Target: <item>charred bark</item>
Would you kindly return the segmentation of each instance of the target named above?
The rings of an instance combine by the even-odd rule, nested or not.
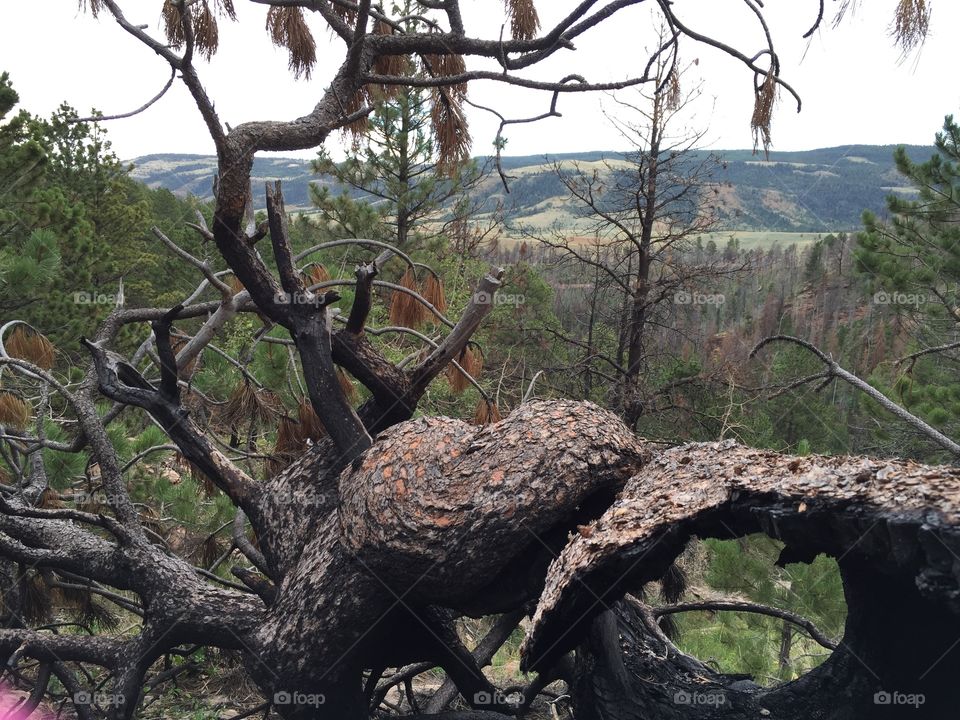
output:
[[[499,699],[474,659],[451,633],[451,617],[521,609],[541,598],[524,652],[526,665],[550,676],[571,649],[578,653],[572,687],[579,717],[717,717],[850,718],[894,716],[901,706],[874,705],[875,699],[924,696],[920,716],[935,717],[956,700],[952,679],[960,669],[948,643],[960,635],[958,577],[960,470],[897,462],[850,458],[789,457],[725,443],[686,446],[656,455],[613,415],[587,403],[554,401],[525,404],[500,423],[482,428],[441,417],[403,422],[378,435],[368,452],[348,463],[329,441],[319,443],[285,472],[258,486],[259,511],[253,520],[269,583],[242,571],[257,594],[213,587],[187,565],[108,519],[68,510],[36,510],[7,502],[0,517],[0,552],[15,560],[86,575],[139,596],[144,619],[141,635],[131,639],[48,637],[30,630],[9,630],[0,640],[1,650],[37,658],[99,663],[115,672],[117,692],[126,696],[138,687],[154,658],[184,642],[238,649],[262,691],[285,717],[367,718],[369,712],[363,670],[423,663],[444,667],[458,691],[477,711],[516,712]],[[845,635],[830,661],[797,681],[770,690],[720,674],[677,652],[650,618],[617,601],[630,589],[662,575],[691,535],[730,537],[761,531],[786,542],[791,560],[828,552],[840,560],[850,610]],[[120,383],[108,357],[97,355],[106,387],[141,399],[150,410],[175,401],[170,392]],[[93,523],[115,535],[112,541],[77,527]],[[114,714],[128,718],[137,705],[134,696]]]
[[[848,718],[901,717],[910,703],[911,717],[943,717],[960,699],[960,693],[948,679],[960,671],[960,657],[949,644],[960,636],[957,549],[960,538],[956,525],[960,508],[960,471],[901,462],[850,458],[793,458],[723,443],[683,446],[663,454],[630,480],[620,497],[589,532],[573,539],[552,568],[524,650],[527,667],[540,667],[575,646],[582,633],[594,640],[578,649],[586,664],[578,693],[579,707],[586,717],[680,717],[745,718],[767,713],[782,718]],[[613,620],[609,609],[632,586],[654,578],[677,554],[689,537],[735,537],[760,531],[785,542],[791,563],[826,552],[839,560],[849,612],[843,638],[833,655],[822,665],[795,681],[768,690],[723,677],[702,666],[691,683],[688,670],[674,672],[672,682],[650,683],[639,679],[651,677],[650,657],[664,659],[654,640],[640,632],[638,649],[626,654],[623,669],[604,643],[604,654],[595,649],[597,635]]]
[[[456,610],[466,605],[479,614],[493,613],[502,601],[490,587],[513,560],[539,551],[542,535],[559,527],[566,533],[576,528],[569,521],[592,495],[619,487],[645,455],[641,443],[611,415],[589,404],[556,402],[528,404],[500,423],[483,428],[444,418],[425,418],[401,424],[380,435],[374,448],[338,475],[321,480],[340,500],[318,528],[315,520],[292,525],[297,537],[279,523],[265,542],[270,547],[282,537],[284,547],[297,547],[296,554],[269,553],[282,561],[283,583],[256,636],[257,661],[249,670],[270,693],[325,697],[323,710],[344,718],[367,717],[359,674],[363,668],[401,665],[430,659],[445,669],[467,700],[494,696],[493,689],[453,641],[433,606],[442,605]],[[305,470],[311,465],[303,463],[293,475],[306,487]],[[297,511],[287,506],[287,516]]]

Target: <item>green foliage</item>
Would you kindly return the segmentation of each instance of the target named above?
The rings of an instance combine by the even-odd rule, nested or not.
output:
[[[855,256],[858,270],[872,280],[875,301],[916,327],[913,348],[918,350],[950,343],[957,339],[956,321],[960,314],[960,155],[960,127],[951,115],[945,118],[943,129],[936,134],[934,155],[926,162],[913,162],[904,147],[897,148],[894,158],[898,171],[917,190],[915,198],[892,194],[887,201],[890,220],[886,222],[869,212],[863,213],[864,231],[859,234]],[[948,435],[960,433],[960,406],[955,400],[960,394],[960,386],[953,362],[940,354],[931,354],[905,367],[906,375],[880,379],[888,386],[892,385],[890,396]]]
[[[205,257],[197,235],[186,228],[185,221],[195,220],[196,202],[179,200],[166,190],[152,190],[131,179],[97,122],[77,122],[77,112],[65,103],[48,119],[35,118],[25,111],[12,114],[18,98],[5,72],[0,80],[0,130],[0,307],[40,329],[70,358],[78,355],[76,338],[90,331],[122,298],[130,306],[172,305],[181,300],[198,283],[197,271],[169,252],[149,231],[153,224],[163,229],[179,246]]]
[[[55,234],[46,229],[31,230],[25,242],[12,241],[8,247],[0,248],[0,303],[7,307],[14,305],[26,298],[33,298],[49,288],[61,267],[60,252]]]
[[[87,453],[73,453],[63,452],[51,449],[42,450],[44,465],[47,473],[48,481],[53,488],[62,489],[69,487],[72,481],[83,476],[89,457]],[[48,440],[56,442],[67,442],[69,438],[61,426],[52,420],[48,420],[43,424]]]
[[[25,223],[21,216],[26,213],[34,201],[33,191],[37,188],[45,173],[48,158],[45,147],[30,134],[30,116],[23,110],[8,118],[19,101],[19,96],[13,88],[8,72],[0,73],[0,121],[6,121],[0,128],[0,174],[2,206],[0,210],[0,237],[5,239],[22,231]]]
[[[894,156],[897,169],[917,190],[917,200],[891,194],[887,202],[891,218],[889,223],[882,222],[872,213],[864,213],[865,230],[858,238],[859,247],[856,254],[859,270],[873,276],[878,286],[889,291],[929,292],[941,300],[936,304],[932,296],[930,312],[939,313],[957,308],[960,274],[960,225],[957,221],[957,213],[960,208],[960,128],[951,116],[947,116],[941,132],[937,133],[935,145],[937,152],[927,162],[917,163],[912,161],[903,147],[897,149]]]
[[[107,427],[107,434],[121,462],[125,462],[131,458],[133,454],[133,444],[128,436],[128,429],[121,423],[113,423]]]
[[[62,220],[72,219],[72,214],[62,194],[43,186],[49,170],[49,149],[33,134],[31,117],[23,109],[9,118],[19,99],[6,72],[0,76],[0,121],[7,120],[0,127],[0,309],[13,310],[32,305],[49,289],[61,265],[55,232],[47,228]]]
[[[344,190],[339,194],[332,193],[329,185],[311,185],[311,198],[322,220],[334,235],[350,237],[367,237],[386,240],[406,249],[412,237],[420,239],[436,236],[443,225],[437,223],[441,209],[458,219],[469,209],[458,203],[468,188],[476,183],[481,175],[473,162],[453,168],[440,167],[431,130],[431,93],[423,88],[397,88],[395,92],[381,96],[368,120],[368,129],[355,144],[354,152],[343,162],[335,163],[323,149],[312,165],[314,172],[332,176]]]
[[[810,564],[793,563],[779,569],[774,564],[783,547],[782,543],[759,535],[735,540],[706,540],[707,564],[704,581],[724,598],[743,600],[786,610],[811,620],[826,636],[837,638],[842,634],[846,611],[838,565],[832,558],[820,555]],[[785,629],[785,621],[753,613],[723,611],[711,618],[698,614],[686,614],[680,618],[681,644],[684,650],[704,660],[712,660],[723,672],[748,673],[762,683],[794,679],[826,659],[830,653],[797,629]],[[781,644],[787,634],[789,653],[781,659]]]
[[[144,430],[134,437],[132,443],[131,448],[133,452],[138,454],[152,447],[167,444],[169,444],[169,439],[162,429],[152,424],[147,426]]]

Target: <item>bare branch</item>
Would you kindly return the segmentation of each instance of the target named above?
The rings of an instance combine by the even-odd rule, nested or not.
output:
[[[66,121],[72,124],[91,122],[101,122],[129,118],[143,112],[148,109],[163,97],[171,87],[176,77],[176,68],[172,66],[170,77],[160,91],[152,98],[136,109],[125,113],[109,115],[97,115],[81,118],[71,118]]]
[[[778,335],[765,338],[753,348],[750,354],[751,359],[765,346],[774,342],[785,342],[794,344],[804,348],[816,355],[827,367],[827,371],[831,377],[838,377],[866,394],[891,413],[911,426],[940,446],[960,458],[960,445],[944,435],[918,417],[892,401],[879,391],[860,378],[846,370],[809,342],[792,336]]]
[[[810,620],[791,612],[774,607],[757,603],[740,601],[715,600],[711,601],[683,603],[652,608],[653,615],[657,618],[671,614],[696,611],[707,611],[711,612],[726,611],[759,614],[784,620],[803,629],[812,639],[823,647],[832,651],[837,649],[838,643],[825,636]]]
[[[416,393],[421,393],[432,380],[438,374],[461,352],[483,319],[493,309],[493,297],[500,286],[503,273],[503,268],[495,268],[480,281],[477,289],[459,321],[448,336],[444,340],[422,363],[411,371],[412,385]]]
[[[960,342],[955,342],[929,348],[916,352],[912,353],[897,360],[895,364],[900,365],[906,362],[912,368],[917,359],[926,355],[943,353],[960,348]]]
[[[162,232],[158,227],[154,226],[151,230],[155,236],[159,238],[163,243],[177,255],[199,269],[209,283],[215,287],[225,297],[229,297],[232,293],[231,288],[214,273],[213,269],[207,261],[202,261],[195,257],[185,250],[181,248]]]

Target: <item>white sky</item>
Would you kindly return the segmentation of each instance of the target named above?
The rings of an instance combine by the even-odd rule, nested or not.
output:
[[[788,95],[783,94],[773,125],[774,150],[793,150],[849,144],[930,143],[944,116],[960,108],[960,93],[951,77],[956,55],[949,33],[960,26],[960,3],[938,0],[933,7],[932,35],[919,55],[901,63],[887,31],[897,0],[871,0],[836,30],[827,22],[810,43],[801,39],[816,15],[817,0],[766,0],[767,14],[781,59],[782,75],[804,97],[804,111],[798,115]],[[6,1],[0,11],[0,70],[9,70],[24,109],[46,116],[64,99],[84,113],[93,106],[108,114],[130,111],[154,95],[167,80],[170,70],[160,58],[122,31],[105,11],[97,21],[77,10],[77,0]],[[199,72],[223,120],[233,125],[252,119],[290,119],[310,111],[342,56],[342,43],[315,24],[320,61],[310,81],[293,81],[286,70],[286,51],[273,48],[263,28],[266,7],[236,0],[240,23],[221,22],[221,49],[210,64],[199,61]],[[650,42],[650,3],[622,12],[578,40],[576,52],[562,51],[532,76],[552,80],[574,71],[593,81],[621,79],[646,60],[644,49]],[[743,66],[712,49],[687,42],[681,57],[700,60],[697,69],[705,81],[705,93],[692,124],[710,127],[706,138],[713,149],[751,147],[752,76]],[[109,136],[120,158],[163,152],[213,154],[212,144],[187,93],[179,83],[160,101],[141,116],[109,123]],[[622,148],[624,142],[599,112],[602,96],[562,96],[559,109],[565,117],[509,128],[506,155]],[[759,29],[742,0],[675,0],[676,13],[688,26],[732,44],[750,55],[764,47]],[[493,83],[472,84],[470,97],[480,104],[493,105],[509,116],[535,115],[546,109],[549,96]],[[465,21],[489,37],[498,37],[503,19],[502,0],[463,0]],[[159,1],[119,0],[128,18],[160,36]],[[497,124],[488,114],[470,113],[475,155],[489,153]],[[577,4],[576,0],[538,0],[544,27]]]

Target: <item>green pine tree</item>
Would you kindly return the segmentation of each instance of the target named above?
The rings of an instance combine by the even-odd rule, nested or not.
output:
[[[462,224],[471,209],[467,194],[482,175],[473,161],[451,167],[440,161],[432,133],[431,108],[434,101],[428,89],[403,87],[381,97],[368,121],[368,127],[356,144],[353,152],[345,161],[337,163],[323,149],[312,165],[315,172],[332,176],[343,189],[339,195],[331,192],[329,185],[311,186],[312,201],[333,232],[342,236],[361,237],[375,231],[379,238],[405,248],[415,240],[427,240],[449,232]]]
[[[16,311],[39,302],[50,287],[61,265],[56,235],[46,227],[69,215],[64,198],[44,188],[44,182],[48,169],[48,149],[31,134],[31,116],[22,110],[10,116],[20,99],[6,72],[0,75],[0,135],[0,311]]]
[[[900,316],[910,329],[916,350],[949,345],[957,341],[957,322],[960,317],[960,127],[951,115],[946,118],[941,132],[936,133],[936,153],[927,162],[913,163],[902,146],[893,154],[897,168],[916,188],[916,197],[890,196],[887,202],[891,220],[883,221],[870,212],[864,214],[865,231],[859,234],[855,257],[858,269],[872,280],[874,304]],[[905,366],[898,366],[888,380],[893,398],[950,436],[960,432],[960,378],[956,373],[955,351],[928,354]]]
[[[792,563],[780,568],[775,563],[784,545],[760,534],[735,540],[705,540],[706,568],[704,579],[707,586],[723,598],[775,607],[811,620],[826,637],[838,638],[842,633],[847,612],[837,561],[823,555],[818,556],[810,563]],[[755,613],[723,611],[710,618],[699,614],[685,614],[680,618],[681,644],[684,649],[701,658],[714,661],[722,671],[747,673],[763,684],[794,679],[826,659],[830,653],[791,624],[779,619]]]

